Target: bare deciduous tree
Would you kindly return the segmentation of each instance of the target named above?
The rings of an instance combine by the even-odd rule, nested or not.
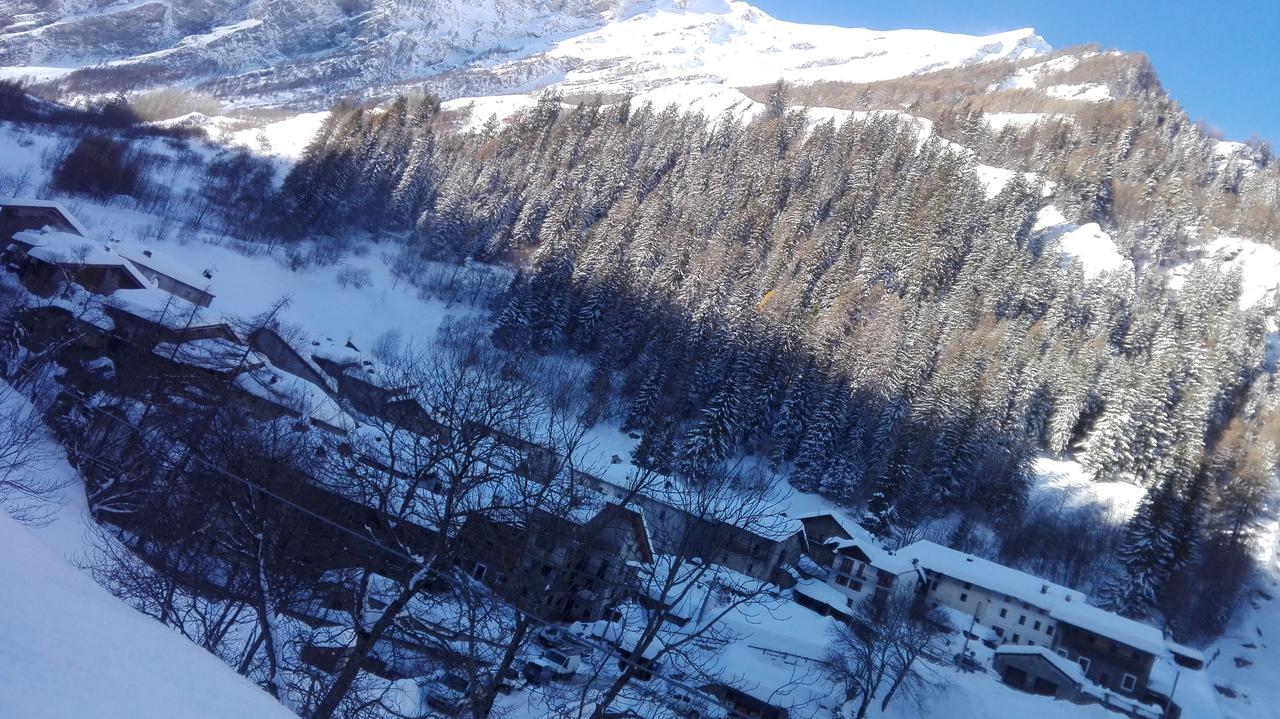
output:
[[[883,712],[894,698],[901,695],[919,697],[932,683],[930,671],[920,659],[940,650],[948,625],[944,616],[935,610],[928,612],[917,595],[898,594],[892,597],[876,620],[854,625],[841,625],[833,632],[826,659],[828,676],[844,689],[846,701],[857,700],[854,719],[863,719],[877,695],[881,697],[880,708]]]

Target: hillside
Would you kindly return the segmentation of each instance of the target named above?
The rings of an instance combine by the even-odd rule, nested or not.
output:
[[[252,685],[279,687],[298,714],[319,719],[432,715],[580,718],[598,708],[656,719],[736,705],[745,714],[916,716],[1162,717],[1173,701],[1187,719],[1269,717],[1276,630],[1280,488],[1280,170],[1267,142],[1229,142],[1186,114],[1142,54],[1091,46],[1051,49],[1031,28],[978,37],[921,30],[880,31],[782,22],[739,0],[495,0],[238,0],[18,3],[0,9],[0,224],[10,229],[0,287],[0,370],[39,406],[88,493],[43,530],[0,521],[0,574],[22,576],[24,590],[0,589],[0,607],[21,650],[0,657],[27,679],[18,712],[91,713],[79,696],[123,706],[140,673],[161,686],[129,709],[160,716],[190,689],[232,715],[273,701]],[[91,576],[253,679],[245,682],[109,595],[57,555],[80,548],[88,510],[118,549]],[[0,497],[15,496],[4,449],[13,432],[0,411]],[[117,645],[139,654],[82,677]],[[57,696],[60,681],[88,689]]]
[[[46,520],[38,529],[21,525],[0,507],[0,619],[0,631],[7,637],[0,651],[0,673],[4,678],[0,699],[0,716],[58,719],[71,716],[92,716],[115,719],[169,719],[173,717],[259,719],[294,716],[264,691],[173,630],[140,613],[106,591],[72,562],[84,562],[96,554],[90,539],[98,531],[88,518],[81,481],[50,439],[41,438],[40,465],[29,470],[71,482],[41,513]],[[20,400],[7,385],[1,388],[6,410]]]

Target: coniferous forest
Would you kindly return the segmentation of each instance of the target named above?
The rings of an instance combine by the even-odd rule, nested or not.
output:
[[[12,652],[0,652],[0,715],[541,718],[1095,716],[1267,719],[1279,699],[1280,627],[1280,164],[1270,143],[1249,70],[1280,64],[1263,13],[1169,11],[1150,23],[1107,22],[1108,6],[1070,14],[1073,34],[1102,23],[1119,47],[1050,45],[1070,36],[1058,10],[983,11],[1029,27],[987,34],[844,27],[880,14],[732,0],[203,0],[199,3],[16,3],[0,16],[0,545],[0,612]]]
[[[747,456],[784,475],[795,488],[865,509],[864,523],[891,544],[909,542],[932,520],[957,516],[947,542],[988,552],[1099,593],[1111,607],[1135,617],[1159,613],[1186,633],[1213,634],[1228,619],[1247,574],[1249,529],[1261,513],[1280,452],[1280,409],[1264,336],[1273,305],[1240,303],[1240,278],[1190,261],[1195,240],[1217,230],[1265,237],[1274,227],[1280,174],[1265,154],[1249,172],[1214,160],[1206,136],[1154,87],[1107,114],[993,130],[960,112],[945,129],[961,147],[890,113],[857,114],[843,123],[811,123],[780,84],[764,92],[766,112],[746,123],[619,101],[569,103],[551,94],[507,123],[460,135],[431,97],[404,97],[384,107],[338,106],[284,183],[279,223],[285,234],[324,235],[339,247],[354,235],[405,236],[398,261],[406,275],[428,262],[507,262],[520,269],[494,312],[493,343],[516,353],[570,354],[590,364],[584,422],[613,421],[638,440],[632,460],[641,467],[696,478],[720,463]],[[1099,480],[1136,482],[1149,491],[1125,527],[1056,517],[1027,502],[1033,462],[1043,453],[1078,457]],[[1073,221],[1102,223],[1135,262],[1137,273],[1091,276],[1045,247],[1035,219],[1050,202]],[[995,157],[1027,169],[990,196],[979,176],[976,162]]]

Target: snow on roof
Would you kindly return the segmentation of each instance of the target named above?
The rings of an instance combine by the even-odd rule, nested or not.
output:
[[[1067,658],[1060,655],[1046,647],[1035,645],[1018,645],[1007,644],[996,647],[995,655],[1039,655],[1080,686],[1089,683],[1081,666]]]
[[[89,230],[64,206],[56,201],[25,198],[0,198],[0,207],[28,207],[54,209],[60,213],[79,235],[86,238],[90,235]]]
[[[791,591],[801,594],[830,607],[841,614],[851,614],[850,608],[848,604],[848,597],[841,592],[825,582],[809,579],[798,581]]]
[[[1034,605],[1048,608],[1062,604],[1084,606],[1087,598],[1083,593],[1061,586],[1027,573],[925,540],[921,540],[899,550],[896,554],[909,560],[918,560],[923,568],[1006,595],[1011,596]]]
[[[1166,640],[1166,644],[1169,650],[1176,655],[1188,658],[1203,663],[1206,658],[1202,651],[1170,640]]]
[[[815,577],[824,578],[828,576],[828,569],[820,565],[807,554],[801,554],[797,563],[797,569],[802,573],[808,576]]]
[[[742,605],[724,615],[720,626],[735,638],[706,658],[707,675],[718,676],[722,682],[771,705],[787,709],[817,706],[836,690],[823,673],[823,663],[832,631],[839,626],[839,619],[814,613],[792,601]]]
[[[827,544],[834,546],[837,551],[854,547],[862,551],[870,560],[871,566],[898,575],[910,572],[914,569],[911,559],[900,552],[896,553],[886,550],[871,537],[863,538],[844,539],[834,538],[828,540]]]
[[[818,510],[795,515],[793,519],[802,522],[807,519],[815,519],[823,517],[830,517],[846,534],[850,538],[859,538],[870,539],[871,535],[860,525],[847,515],[840,511],[827,509],[828,510]]]
[[[643,570],[640,591],[651,599],[667,606],[673,616],[691,620],[696,618],[705,607],[715,603],[715,589],[738,594],[759,592],[766,583],[720,564],[705,564],[693,559],[680,560],[668,555],[655,555],[653,564]]]
[[[350,343],[340,344],[331,338],[327,338],[313,340],[309,350],[314,358],[328,361],[338,365],[356,365],[361,363],[364,358],[361,352]]]
[[[780,513],[768,512],[770,502],[766,499],[759,502],[762,511],[758,513],[743,511],[743,507],[737,506],[739,498],[728,492],[709,497],[706,492],[673,476],[664,476],[661,481],[647,481],[638,487],[591,474],[594,479],[627,492],[634,491],[645,497],[692,516],[717,521],[745,532],[771,541],[782,542],[797,534],[803,535],[803,526],[800,521]]]
[[[150,287],[150,281],[125,259],[112,251],[109,246],[92,241],[83,236],[68,232],[44,230],[25,230],[15,234],[11,240],[29,246],[28,256],[55,264],[79,264],[89,266],[119,267],[128,273],[143,287]]]
[[[160,357],[169,358],[186,365],[222,372],[261,365],[262,357],[255,352],[247,352],[244,346],[223,338],[203,338],[175,344],[171,343],[159,343],[153,348],[153,352]]]
[[[306,418],[314,419],[329,426],[341,429],[350,427],[355,424],[334,400],[318,386],[267,364],[253,371],[237,375],[234,380],[238,386],[253,395],[272,403],[296,412]]]
[[[1059,604],[1051,610],[1050,616],[1057,621],[1073,625],[1156,656],[1164,656],[1168,648],[1164,636],[1161,631],[1147,624],[1135,621],[1090,605],[1072,602]]]
[[[177,330],[213,327],[227,324],[223,317],[201,308],[186,300],[154,287],[143,289],[118,289],[105,299],[106,305],[135,316]]]
[[[174,257],[144,246],[120,243],[115,247],[115,251],[121,256],[136,264],[169,277],[183,284],[212,294],[212,281]]]

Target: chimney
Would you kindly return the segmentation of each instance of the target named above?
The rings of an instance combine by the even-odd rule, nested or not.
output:
[[[148,258],[152,257],[152,251],[149,249],[144,249],[143,251],[143,255]]]
[[[1042,594],[1047,594],[1048,590],[1048,585],[1043,583],[1040,592]]]
[[[210,270],[206,269],[204,270],[203,270],[202,274],[205,279],[211,279],[212,277],[212,273]]]

